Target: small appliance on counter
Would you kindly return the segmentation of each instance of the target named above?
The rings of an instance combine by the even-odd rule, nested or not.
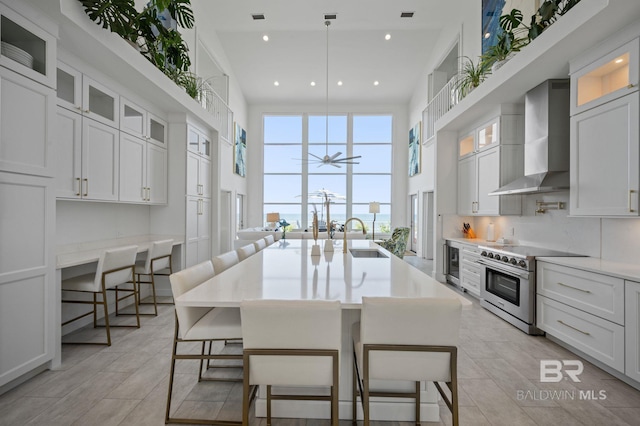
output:
[[[489,223],[487,227],[485,240],[489,242],[494,242],[495,240],[495,232],[494,225],[491,221],[491,223]]]

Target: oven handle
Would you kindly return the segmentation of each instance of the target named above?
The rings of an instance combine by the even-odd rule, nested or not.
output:
[[[519,277],[520,278],[527,280],[530,278],[530,274],[523,274],[507,269],[495,266],[494,264],[490,264],[481,260],[478,260],[475,262],[483,266],[503,272],[511,275],[515,275]]]

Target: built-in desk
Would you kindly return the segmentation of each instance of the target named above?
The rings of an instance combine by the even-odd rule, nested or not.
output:
[[[343,253],[342,241],[330,240],[319,241],[320,256],[311,256],[312,240],[280,240],[246,259],[175,299],[176,306],[237,307],[245,299],[338,300],[342,303],[342,347],[340,358],[339,414],[341,419],[351,419],[352,343],[352,325],[360,320],[360,310],[363,296],[456,298],[460,300],[464,308],[470,308],[472,303],[449,287],[437,281],[369,240],[347,240],[347,248],[373,249],[385,254],[386,258],[353,257],[351,252]],[[329,410],[326,403],[315,401],[273,401],[273,417],[328,418]],[[375,401],[371,402],[371,419],[411,421],[414,415],[414,405],[412,400],[397,400],[393,402]],[[439,421],[439,411],[436,388],[430,383],[424,388],[421,396],[423,421]],[[262,418],[266,415],[265,393],[261,392],[256,403],[256,414]],[[323,251],[323,244],[334,244],[335,252],[327,253]],[[426,328],[438,324],[425,324]]]
[[[56,323],[55,346],[55,355],[51,363],[51,369],[59,366],[61,362],[61,345],[62,329],[59,325],[62,321],[61,292],[61,280],[65,278],[95,271],[99,259],[104,250],[133,245],[138,246],[138,253],[147,252],[153,241],[173,239],[174,243],[172,259],[173,269],[177,271],[183,268],[183,253],[184,235],[141,235],[130,237],[86,242],[63,245],[56,247],[56,312],[55,319]],[[157,291],[158,295],[170,295],[170,289],[167,283],[164,289],[160,283]],[[88,322],[91,317],[87,317]],[[81,325],[81,321],[77,322]]]

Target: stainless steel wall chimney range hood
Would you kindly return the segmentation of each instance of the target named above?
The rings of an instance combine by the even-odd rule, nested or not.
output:
[[[569,79],[557,79],[545,81],[525,94],[525,123],[524,176],[490,193],[489,195],[524,194],[559,191],[569,189],[569,110],[570,92]]]

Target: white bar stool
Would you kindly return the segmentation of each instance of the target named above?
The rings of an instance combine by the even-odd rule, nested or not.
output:
[[[154,313],[142,313],[139,315],[150,315],[157,316],[157,304],[174,304],[171,302],[157,302],[156,295],[155,276],[168,276],[173,273],[172,266],[172,259],[173,239],[166,239],[168,240],[153,241],[149,249],[145,260],[136,261],[136,268],[138,291],[138,305],[144,305],[149,304],[154,306]],[[143,302],[140,297],[141,284],[151,285],[153,302]],[[147,281],[141,280],[141,275],[146,275],[149,277]],[[169,272],[160,273],[165,270]]]

